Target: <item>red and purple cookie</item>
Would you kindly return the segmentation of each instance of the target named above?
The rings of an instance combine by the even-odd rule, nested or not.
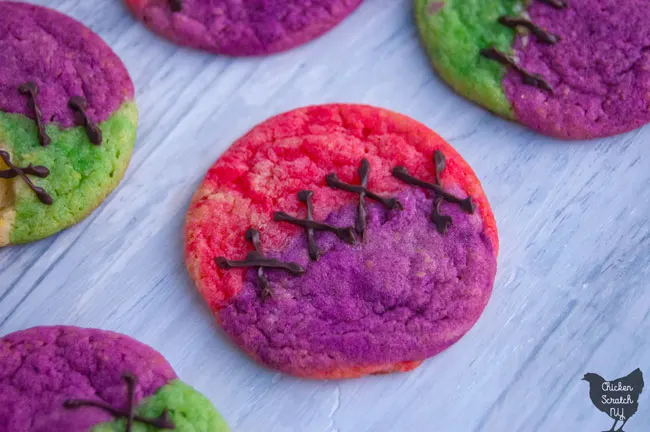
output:
[[[269,119],[238,140],[210,169],[190,205],[186,226],[186,261],[191,275],[224,331],[249,355],[265,366],[298,376],[313,378],[340,378],[409,370],[455,343],[474,325],[489,300],[495,276],[498,241],[494,217],[476,175],[459,154],[433,131],[406,116],[370,106],[336,104],[302,108]]]
[[[643,0],[415,0],[415,13],[422,40],[438,72],[459,93],[498,114],[544,134],[565,139],[586,139],[613,135],[632,130],[650,122],[650,2]]]
[[[137,118],[133,85],[126,69],[118,57],[97,35],[80,23],[54,10],[25,3],[2,1],[0,5],[0,246],[37,240],[55,233],[81,220],[94,210],[119,183],[129,162],[136,136]]]
[[[188,432],[228,432],[228,426],[206,398],[179,379],[164,357],[151,348],[129,337],[108,331],[61,326],[49,327],[37,327],[0,337],[0,430],[10,432],[148,432],[168,430]]]
[[[156,33],[178,44],[204,50],[217,54],[237,56],[265,55],[287,50],[308,42],[322,35],[334,27],[358,7],[363,0],[163,0],[124,0],[135,15]]]

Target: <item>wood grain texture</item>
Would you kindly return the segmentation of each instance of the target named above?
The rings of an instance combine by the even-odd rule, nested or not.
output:
[[[611,427],[611,421],[591,405],[583,373],[596,372],[609,379],[624,375],[641,366],[650,381],[650,218],[650,126],[619,137],[580,143],[568,143],[546,138],[495,117],[456,96],[434,75],[418,42],[409,0],[369,0],[335,31],[300,49],[267,58],[231,59],[179,48],[154,37],[130,16],[120,1],[42,0],[37,2],[74,16],[99,33],[124,60],[134,80],[142,119],[133,160],[122,185],[83,223],[45,241],[0,250],[0,334],[42,324],[71,324],[116,330],[131,335],[162,351],[184,379],[211,398],[237,432],[278,431],[319,432],[446,431],[457,432],[512,431],[602,431]],[[196,293],[182,262],[182,230],[186,208],[205,171],[233,140],[267,117],[299,106],[336,101],[368,103],[399,111],[427,124],[448,140],[474,167],[490,199],[500,228],[501,252],[493,299],[475,328],[455,346],[410,373],[335,382],[315,382],[279,375],[256,366],[227,341]],[[645,389],[638,412],[626,426],[626,432],[647,431],[650,424],[650,391]]]

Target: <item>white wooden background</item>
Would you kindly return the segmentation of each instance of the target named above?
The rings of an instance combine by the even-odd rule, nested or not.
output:
[[[99,33],[123,59],[134,80],[141,119],[135,154],[123,183],[86,221],[52,238],[29,245],[0,249],[0,335],[35,325],[70,324],[116,330],[131,335],[157,348],[170,360],[181,377],[211,398],[236,432],[524,431],[596,432],[609,429],[611,421],[591,405],[583,373],[596,372],[611,380],[641,366],[650,383],[650,169],[650,126],[619,137],[573,144],[545,138],[495,117],[453,94],[433,73],[417,39],[410,0],[369,0],[336,30],[307,46],[269,58],[231,59],[178,48],[153,36],[131,17],[119,0],[35,0],[73,16]],[[411,373],[332,382],[302,380],[268,371],[252,363],[223,336],[195,290],[184,268],[182,231],[187,204],[204,173],[233,140],[267,117],[299,106],[334,101],[362,102],[395,109],[427,124],[452,143],[474,167],[485,188],[497,218],[501,243],[498,274],[492,300],[475,328],[456,345]],[[626,425],[626,432],[650,430],[650,389],[645,389],[638,414]]]

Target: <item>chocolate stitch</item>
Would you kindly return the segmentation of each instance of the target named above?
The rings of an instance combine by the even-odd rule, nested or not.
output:
[[[309,255],[312,260],[318,260],[321,254],[315,240],[315,230],[312,228],[307,228],[308,248]],[[307,210],[307,220],[312,221],[314,220],[313,215],[313,200],[312,202],[313,192],[311,191],[306,190],[298,192],[298,199],[306,204]]]
[[[374,193],[367,188],[370,165],[367,159],[364,158],[358,171],[360,179],[360,185],[353,185],[340,181],[338,177],[335,173],[331,173],[326,176],[326,182],[329,187],[359,194],[359,201],[356,221],[355,226],[356,231],[364,242],[366,235],[366,218],[367,212],[365,206],[365,199],[366,197],[378,202],[390,210],[403,209],[402,205],[397,198],[384,198]]]
[[[295,276],[304,275],[305,269],[297,263],[289,262],[283,262],[276,259],[265,257],[261,252],[261,243],[259,231],[253,228],[249,228],[246,232],[246,239],[253,244],[255,250],[248,253],[245,260],[229,260],[224,257],[216,257],[215,262],[219,268],[226,270],[236,268],[258,267],[258,282],[262,285],[261,290],[262,298],[265,299],[273,295],[270,284],[263,271],[264,268],[277,269],[285,270]]]
[[[20,177],[36,195],[43,204],[50,205],[54,202],[52,198],[43,188],[35,185],[27,175],[32,175],[41,178],[45,178],[49,176],[50,172],[45,166],[34,166],[31,164],[24,168],[20,168],[11,162],[11,158],[8,152],[0,150],[0,157],[9,168],[9,169],[0,171],[0,178],[9,179]]]
[[[148,425],[158,429],[177,429],[174,423],[170,418],[168,410],[164,409],[163,413],[158,418],[146,418],[135,414],[135,388],[137,384],[137,377],[128,372],[122,375],[122,380],[127,384],[128,407],[127,412],[117,409],[102,401],[87,400],[79,399],[69,399],[62,402],[65,409],[77,409],[85,406],[102,409],[116,418],[126,418],[126,432],[132,432],[133,422],[136,422]]]
[[[38,131],[38,138],[41,146],[46,147],[51,143],[51,139],[47,134],[42,118],[42,113],[37,101],[37,98],[39,91],[38,85],[34,82],[26,82],[20,85],[18,89],[19,93],[29,98],[29,103],[33,111]]]
[[[446,234],[450,225],[453,223],[453,219],[447,215],[443,215],[440,208],[443,200],[440,196],[436,196],[434,201],[433,210],[431,214],[431,219],[440,234]],[[439,149],[434,152],[434,159],[436,185],[441,186],[441,174],[444,170],[446,166],[446,159],[444,155]]]
[[[435,183],[430,183],[411,176],[407,168],[403,166],[397,166],[393,168],[392,175],[398,179],[408,184],[418,186],[435,192],[436,196],[434,200],[434,209],[431,215],[431,219],[436,225],[437,230],[442,234],[445,234],[452,222],[451,216],[440,214],[440,205],[442,200],[452,203],[458,204],[462,210],[469,214],[473,214],[475,210],[475,206],[470,196],[464,199],[456,196],[448,192],[441,186],[440,175],[446,166],[446,160],[441,151],[434,151]]]
[[[560,41],[560,37],[545,30],[535,24],[529,20],[523,17],[501,16],[498,20],[500,24],[515,29],[520,26],[526,28],[537,37],[537,39],[546,44],[553,45]]]
[[[298,200],[306,203],[307,209],[307,219],[301,219],[291,216],[284,212],[279,211],[274,213],[274,220],[278,222],[287,222],[305,228],[308,235],[308,247],[309,255],[312,260],[317,260],[320,256],[320,252],[316,244],[314,237],[314,231],[329,231],[334,233],[341,240],[349,244],[355,244],[356,240],[353,227],[337,227],[324,223],[315,222],[313,218],[313,206],[312,202],[313,192],[309,190],[298,191]]]
[[[98,146],[102,143],[102,134],[101,130],[89,117],[87,113],[88,105],[86,99],[80,96],[72,96],[68,102],[68,106],[73,110],[74,110],[79,122],[84,126],[87,135],[91,143]]]
[[[553,88],[539,75],[530,73],[524,70],[514,59],[514,58],[504,53],[493,46],[490,48],[481,50],[480,54],[488,59],[495,61],[511,68],[518,72],[522,77],[524,83],[553,93]]]

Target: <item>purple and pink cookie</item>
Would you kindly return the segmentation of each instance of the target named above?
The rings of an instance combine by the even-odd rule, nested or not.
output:
[[[415,0],[415,14],[421,37],[436,70],[458,93],[500,115],[544,134],[565,139],[584,139],[608,136],[629,131],[650,122],[650,5],[644,0]]]
[[[206,398],[179,379],[163,356],[151,348],[129,337],[108,331],[63,326],[37,327],[0,337],[0,431],[20,432],[148,432],[168,430],[190,432],[228,432],[228,426]]]
[[[366,374],[409,370],[455,343],[474,325],[487,303],[494,283],[498,242],[495,220],[480,183],[471,168],[453,148],[427,127],[403,115],[370,106],[335,104],[298,109],[267,120],[234,143],[210,169],[191,203],[186,224],[186,262],[190,273],[223,330],[250,356],[265,366],[294,375],[316,379],[354,377]]]
[[[136,136],[137,118],[133,86],[127,70],[112,50],[95,34],[80,23],[51,9],[18,2],[0,1],[0,246],[37,240],[55,233],[79,221],[92,212],[119,183],[129,162]]]
[[[131,11],[153,31],[175,43],[219,54],[239,56],[265,55],[287,50],[308,42],[322,35],[337,25],[360,5],[363,0],[157,0],[125,0]]]

